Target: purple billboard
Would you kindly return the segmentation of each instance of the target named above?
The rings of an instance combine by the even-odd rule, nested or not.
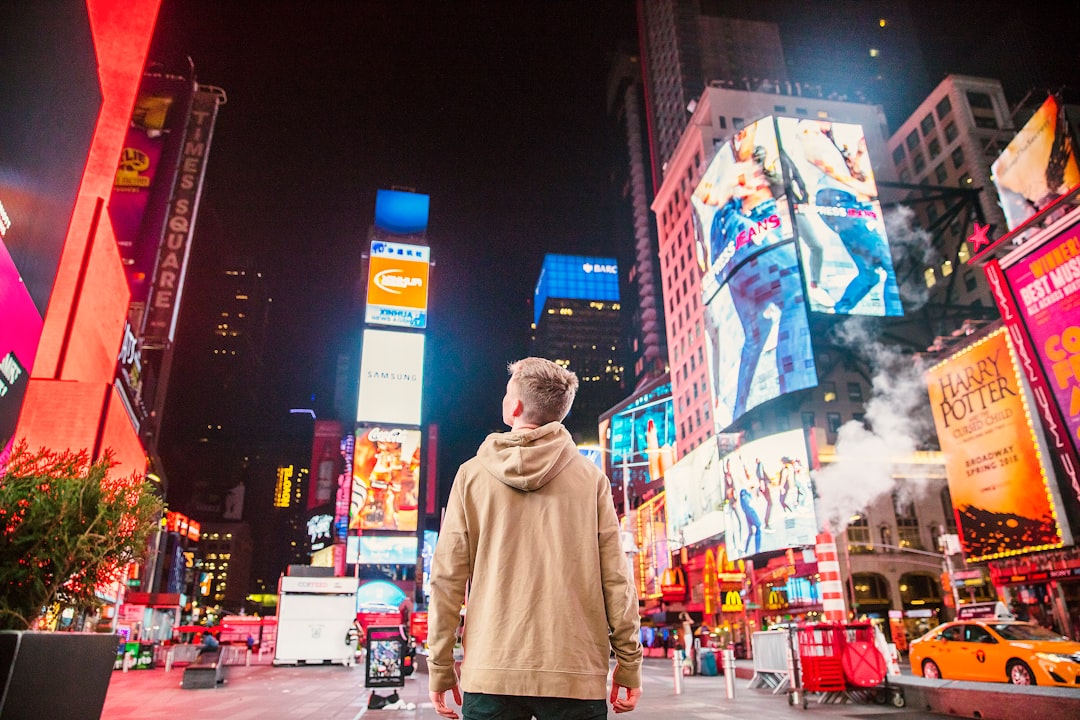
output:
[[[1080,434],[1080,224],[1074,224],[1004,269],[1004,275],[1017,301],[1017,308],[1044,369],[1048,385],[1059,409],[1074,447]]]

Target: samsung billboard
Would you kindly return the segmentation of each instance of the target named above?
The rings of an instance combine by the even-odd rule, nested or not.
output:
[[[379,423],[420,426],[425,338],[423,334],[395,331],[365,329],[363,333],[358,399],[357,422]]]

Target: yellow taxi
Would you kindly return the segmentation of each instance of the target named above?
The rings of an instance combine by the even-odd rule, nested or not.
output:
[[[1056,685],[1080,687],[1080,642],[1073,641],[1032,623],[991,619],[948,622],[910,643],[909,660],[913,674],[932,679],[975,680],[1005,682],[1021,685]]]

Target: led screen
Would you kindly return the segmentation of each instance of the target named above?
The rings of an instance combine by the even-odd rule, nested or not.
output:
[[[365,316],[365,322],[372,324],[423,329],[427,324],[429,260],[429,247],[374,240],[371,245]]]
[[[807,119],[777,118],[777,124],[798,237],[810,309],[815,312],[885,316],[901,316],[903,311],[875,179],[870,163],[863,131],[859,125]]]
[[[691,196],[699,255],[706,272],[703,281],[703,300],[708,301],[740,264],[766,247],[791,238],[793,234],[773,121],[770,117],[746,126],[720,147]]]
[[[633,494],[642,495],[650,483],[661,481],[666,470],[674,464],[676,432],[670,382],[666,382],[648,390],[621,409],[609,415],[608,434],[606,440],[610,453],[609,477],[618,485],[625,480],[629,483]]]
[[[430,200],[429,195],[403,191],[379,189],[376,195],[374,225],[381,229],[396,234],[412,234],[424,232],[428,224]]]
[[[818,385],[807,317],[794,244],[789,242],[772,247],[748,259],[733,273],[705,307],[704,313],[709,369],[714,396],[713,419],[717,433],[722,431],[749,410],[783,394]]]
[[[661,494],[642,504],[637,510],[637,516],[635,544],[638,550],[635,560],[635,573],[639,597],[657,598],[662,595],[661,580],[670,563],[670,553],[668,547],[666,521],[665,494]]]
[[[991,167],[993,181],[998,193],[1000,204],[1010,230],[1018,226],[1055,200],[1080,184],[1080,173],[1064,107],[1051,95],[1019,131]]]
[[[617,263],[614,258],[608,258],[546,254],[544,260],[540,276],[534,291],[534,322],[538,322],[548,298],[596,300],[601,301],[619,301],[619,277]]]
[[[803,430],[792,430],[751,441],[722,456],[720,460],[726,523],[725,542],[727,555],[732,561],[770,551],[815,544],[817,528],[806,443]]]
[[[307,508],[311,510],[333,502],[343,463],[340,451],[340,442],[342,435],[341,423],[331,420],[316,420],[314,426],[309,486],[306,490],[307,500]]]
[[[667,472],[665,477],[668,550],[673,551],[693,543],[721,534],[724,530],[724,500],[722,492],[719,458],[716,445],[707,441],[684,456]]]
[[[1059,409],[1074,447],[1080,437],[1080,226],[1075,224],[1045,244],[1035,249],[1004,270],[1005,277],[1017,300],[1016,306],[1044,369],[1047,383]]]
[[[1057,519],[1058,513],[1031,423],[1030,410],[1005,328],[1000,329],[926,372],[930,403],[943,455],[950,494],[960,529],[960,538],[966,558],[971,562],[1062,546],[1065,542]]]
[[[3,320],[0,324],[0,456],[4,455],[5,448],[12,439],[32,368],[43,324],[42,319],[4,243],[0,239],[0,306],[3,310]]]
[[[421,552],[423,573],[422,588],[425,597],[430,596],[430,583],[431,565],[438,538],[438,532],[433,530],[424,530],[424,540]]]
[[[363,333],[363,343],[360,372],[357,421],[362,422],[410,425],[419,425],[421,420],[421,405],[423,374],[424,334],[365,329]]]
[[[347,543],[347,562],[352,564],[369,565],[415,565],[417,560],[417,538],[413,536],[388,536],[363,535],[349,537]]]
[[[421,455],[421,430],[361,426],[356,429],[353,460],[352,498],[350,504],[350,528],[361,530],[415,530],[417,525],[420,459]]]

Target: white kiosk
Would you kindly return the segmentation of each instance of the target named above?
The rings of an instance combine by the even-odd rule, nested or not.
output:
[[[358,581],[353,577],[314,577],[285,575],[280,578],[276,647],[273,664],[348,664],[355,649],[345,641],[356,616],[356,596]]]

